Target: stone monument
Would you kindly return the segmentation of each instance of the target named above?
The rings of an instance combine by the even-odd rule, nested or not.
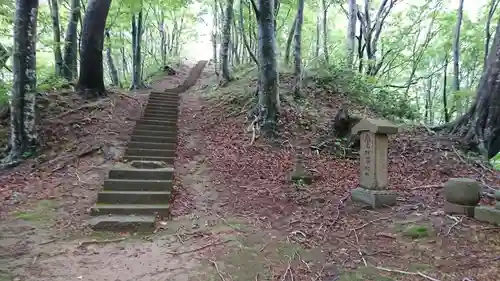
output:
[[[353,201],[364,203],[374,208],[379,208],[385,206],[395,205],[397,196],[395,192],[388,190],[388,135],[398,133],[398,127],[387,120],[373,119],[363,119],[350,130],[353,135],[360,134],[360,186],[351,191],[351,197]]]
[[[445,199],[444,208],[444,212],[448,214],[453,214],[466,215],[470,217],[474,217],[474,211],[476,206],[480,200],[481,185],[473,179],[467,178],[450,178],[444,185],[444,195]]]

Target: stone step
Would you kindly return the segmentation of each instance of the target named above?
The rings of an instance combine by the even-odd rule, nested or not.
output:
[[[171,197],[171,192],[167,191],[105,191],[98,192],[97,202],[107,204],[164,204],[168,203]]]
[[[169,106],[167,105],[174,106],[178,106],[180,103],[180,99],[176,98],[172,98],[156,97],[151,97],[148,99],[147,106],[158,104],[158,105],[162,105]]]
[[[92,218],[88,221],[89,226],[94,230],[101,231],[109,231],[132,232],[152,231],[155,227],[155,221],[156,219],[155,215],[143,216],[117,215],[113,216],[104,215],[100,216],[96,216]]]
[[[178,114],[179,112],[179,106],[175,106],[171,105],[170,106],[166,106],[159,104],[151,104],[147,107],[145,107],[144,112],[151,112],[149,111],[156,112],[173,114]]]
[[[150,142],[136,142],[132,141],[128,143],[127,148],[130,149],[154,149],[171,150],[175,150],[176,148],[176,142],[172,143]]]
[[[145,113],[148,112],[164,114],[173,115],[179,115],[179,111],[178,107],[174,108],[168,108],[157,106],[152,106],[150,107],[145,109],[144,111]]]
[[[175,157],[155,156],[144,156],[130,155],[126,155],[122,157],[123,160],[130,161],[160,161],[164,162],[169,165],[173,165],[175,160]]]
[[[155,136],[142,135],[138,134],[140,135],[132,135],[130,142],[144,142],[159,143],[172,144],[176,144],[177,142],[177,137],[173,137]]]
[[[169,138],[173,138],[177,139],[177,129],[170,128],[171,130],[172,131],[162,130],[155,130],[139,128],[135,127],[132,133],[132,137],[135,136],[141,136],[158,137]]]
[[[179,113],[179,107],[166,107],[155,105],[151,105],[151,106],[144,109],[144,112],[151,112],[165,114],[174,115],[178,115]]]
[[[172,105],[154,104],[149,104],[146,108],[145,106],[145,111],[159,111],[174,114],[178,114],[179,110],[179,106],[177,105]]]
[[[155,180],[143,179],[139,180],[121,179],[105,179],[103,185],[103,190],[126,191],[171,191],[173,187],[173,184],[171,180]]]
[[[136,124],[136,126],[143,125],[149,126],[149,125],[165,127],[163,126],[172,126],[177,125],[177,122],[175,121],[166,120],[162,120],[146,118],[142,118],[142,119],[137,121]]]
[[[134,129],[140,131],[156,131],[163,132],[161,131],[168,132],[176,132],[177,130],[177,124],[175,123],[171,123],[173,124],[158,125],[154,125],[136,124],[136,125]]]
[[[146,108],[150,107],[154,107],[172,109],[177,109],[181,102],[173,100],[154,99],[150,99],[147,103]]]
[[[180,95],[176,93],[161,92],[155,91],[151,91],[150,94],[150,96],[159,96],[176,97],[180,97]]]
[[[171,167],[166,167],[168,168],[150,169],[123,168],[117,169],[119,168],[114,168],[110,170],[108,178],[113,179],[124,179],[139,180],[143,179],[154,180],[172,180],[174,173],[174,169]]]
[[[166,120],[175,121],[175,123],[178,119],[178,115],[176,114],[167,114],[155,112],[147,111],[148,112],[144,112],[142,116],[143,119],[149,119]]]
[[[175,157],[175,155],[176,151],[171,149],[165,150],[167,149],[155,149],[135,148],[127,148],[125,152],[125,156],[133,156],[154,157]]]
[[[91,216],[107,215],[111,214],[112,215],[154,215],[167,216],[170,211],[170,206],[167,204],[95,204],[91,209]]]

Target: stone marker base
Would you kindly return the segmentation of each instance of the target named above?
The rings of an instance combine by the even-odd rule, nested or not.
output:
[[[474,218],[479,221],[486,222],[493,224],[495,224],[500,225],[500,209],[492,208],[494,207],[484,206],[477,206],[475,209],[475,213]]]
[[[444,212],[447,214],[452,214],[465,215],[469,217],[474,217],[475,210],[475,206],[463,205],[456,204],[445,201],[444,204]]]
[[[351,190],[351,199],[356,202],[364,203],[374,208],[380,208],[385,206],[389,206],[396,205],[397,201],[397,193],[389,190],[372,190],[359,187]]]

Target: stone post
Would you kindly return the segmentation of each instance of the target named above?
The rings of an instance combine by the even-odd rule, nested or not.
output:
[[[386,120],[372,119],[364,119],[354,126],[351,132],[353,135],[360,134],[360,186],[351,191],[351,196],[353,201],[364,203],[374,208],[379,208],[386,205],[390,206],[396,204],[397,193],[388,190],[388,135],[398,133],[398,127]]]

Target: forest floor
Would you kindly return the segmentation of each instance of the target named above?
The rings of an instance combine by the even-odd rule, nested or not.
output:
[[[304,149],[314,142],[322,127],[344,102],[355,112],[370,116],[369,110],[350,102],[342,95],[321,96],[322,90],[313,86],[306,87],[314,112],[303,109],[292,111],[285,100],[283,111],[283,140],[279,146],[270,145],[259,139],[250,145],[251,134],[245,131],[244,117],[218,102],[207,99],[216,82],[211,68],[207,67],[197,85],[182,95],[175,177],[176,181],[172,220],[153,233],[108,233],[91,231],[85,223],[107,171],[123,152],[128,138],[147,98],[147,91],[128,93],[114,92],[106,99],[96,103],[84,103],[70,95],[49,95],[50,104],[57,104],[41,120],[46,149],[39,155],[12,170],[0,172],[0,281],[15,280],[113,280],[208,280],[273,280],[374,281],[419,280],[482,281],[500,279],[500,229],[467,218],[446,216],[442,211],[442,183],[450,177],[473,177],[490,186],[500,186],[498,173],[458,152],[450,139],[428,135],[425,130],[408,131],[391,138],[389,171],[391,187],[400,192],[399,204],[392,208],[369,210],[348,200],[349,190],[356,187],[358,179],[358,160],[344,159],[324,153],[317,154]],[[314,183],[305,187],[293,184],[288,181],[298,150],[304,155],[304,165],[315,177]],[[157,89],[174,88],[186,77],[190,66],[183,66],[176,77],[166,77],[152,86]],[[236,94],[252,82],[239,80],[218,91]],[[288,76],[282,75],[283,92],[288,90]]]

